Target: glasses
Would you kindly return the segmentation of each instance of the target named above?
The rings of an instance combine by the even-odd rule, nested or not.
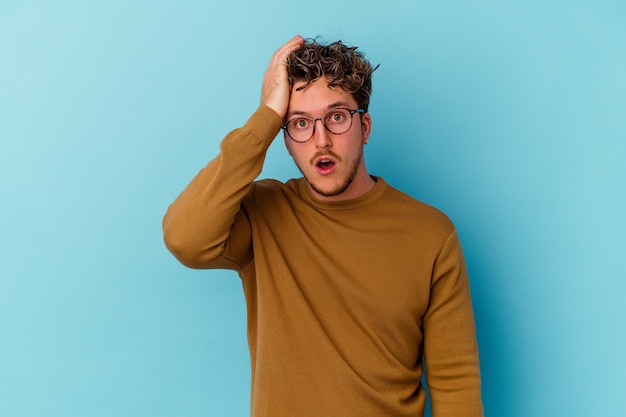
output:
[[[317,118],[311,118],[303,116],[298,116],[284,123],[281,128],[285,130],[291,140],[299,143],[303,143],[309,141],[313,137],[317,120],[321,120],[326,130],[335,135],[339,135],[347,132],[352,127],[352,120],[354,113],[365,113],[365,110],[361,109],[352,110],[340,107],[329,111],[321,117]]]

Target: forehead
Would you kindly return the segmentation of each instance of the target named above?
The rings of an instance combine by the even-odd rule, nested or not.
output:
[[[306,84],[304,81],[296,81],[293,86],[289,103],[289,107],[287,116],[294,114],[316,115],[321,114],[332,108],[342,106],[352,109],[358,107],[352,94],[338,86],[330,88],[326,79],[318,79],[299,91],[298,88]]]

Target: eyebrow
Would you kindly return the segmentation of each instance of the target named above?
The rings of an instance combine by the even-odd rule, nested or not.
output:
[[[348,103],[344,101],[337,101],[332,103],[327,106],[326,111],[328,111],[332,109],[340,107],[344,107],[348,108]],[[301,115],[310,116],[310,113],[309,113],[305,111],[294,110],[296,111],[289,112],[286,117],[286,119],[288,119],[293,116],[296,115]]]

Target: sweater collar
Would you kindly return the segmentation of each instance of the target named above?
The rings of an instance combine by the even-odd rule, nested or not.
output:
[[[318,199],[313,196],[307,183],[303,177],[296,180],[297,189],[302,199],[306,201],[310,205],[322,211],[327,211],[350,210],[364,206],[378,199],[383,193],[388,186],[386,182],[381,177],[373,176],[372,177],[376,182],[373,188],[361,196],[354,199],[339,201],[323,201]]]

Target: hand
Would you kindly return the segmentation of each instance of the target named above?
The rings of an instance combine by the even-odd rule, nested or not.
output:
[[[290,95],[290,91],[286,66],[286,60],[290,53],[299,47],[305,41],[301,36],[296,35],[274,53],[264,76],[261,97],[261,104],[266,105],[274,110],[281,118],[285,118],[288,107]]]

